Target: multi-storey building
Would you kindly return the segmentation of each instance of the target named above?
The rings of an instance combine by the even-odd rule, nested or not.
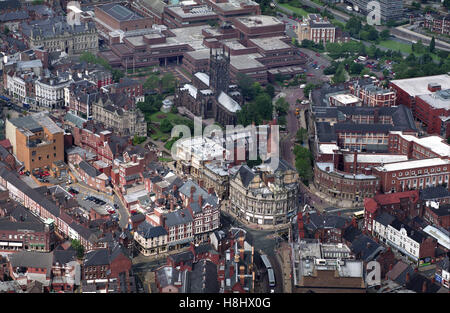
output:
[[[435,250],[437,246],[437,240],[429,236],[421,231],[412,229],[412,228],[386,213],[384,213],[374,220],[373,229],[373,235],[377,237],[385,243],[402,252],[415,261],[418,261],[427,257],[434,258],[435,256]]]
[[[129,8],[118,3],[109,3],[103,5],[95,6],[94,10],[95,14],[95,23],[100,35],[109,40],[109,33],[116,31],[120,31],[125,32],[151,28],[153,23],[153,19],[149,17],[143,16],[137,12],[131,7]]]
[[[164,24],[171,28],[186,27],[198,25],[202,25],[210,23],[217,23],[219,16],[214,12],[210,6],[203,4],[199,4],[193,1],[191,2],[181,2],[181,4],[175,5],[171,5],[165,6],[164,11]]]
[[[42,78],[35,81],[36,106],[41,107],[45,107],[50,109],[61,108],[64,106],[64,88],[70,85],[70,80],[67,74],[64,76],[60,75],[56,77]]]
[[[296,211],[298,204],[298,174],[290,165],[283,160],[279,160],[277,168],[270,168],[265,162],[260,166],[251,169],[246,165],[242,165],[236,173],[230,177],[230,208],[240,219],[245,220],[251,223],[263,225],[274,225],[285,223],[289,220],[289,216]]]
[[[147,136],[147,123],[142,112],[136,106],[125,94],[108,94],[100,97],[97,103],[93,103],[92,111],[93,119],[98,122],[102,123],[105,127],[111,129],[116,133],[122,135],[130,135]]]
[[[388,1],[390,0],[380,0],[377,2],[379,5],[379,10],[380,20],[385,22],[390,21],[396,21],[400,20],[404,17],[403,10],[403,2],[400,0]],[[348,1],[355,7],[358,7],[360,13],[366,16],[373,10],[374,5],[368,0],[352,0]]]
[[[437,136],[428,136],[420,137],[404,134],[398,131],[391,131],[389,135],[389,141],[388,148],[390,153],[402,154],[406,154],[409,159],[420,159],[437,158],[450,159],[450,145],[446,143],[444,138]]]
[[[64,161],[64,131],[44,113],[35,113],[28,116],[7,120],[5,129],[6,137],[12,144],[14,153],[20,161],[24,163],[25,168],[29,171],[46,166],[51,167],[54,161]]]
[[[448,137],[450,136],[450,129],[445,122],[450,116],[450,88],[445,90],[438,90],[431,94],[416,95],[415,100],[415,117],[420,121],[421,121],[428,134],[436,134]],[[435,86],[436,88],[440,88],[440,86]]]
[[[412,160],[387,164],[373,168],[373,174],[380,178],[380,188],[382,192],[393,192],[402,191],[410,189],[422,189],[427,187],[445,184],[450,188],[449,182],[450,168],[450,160],[438,158],[427,158],[429,159],[416,160]]]
[[[373,197],[378,192],[380,181],[378,177],[374,175],[361,173],[362,174],[352,174],[335,169],[334,163],[326,162],[316,162],[314,169],[314,183],[317,189],[333,198],[354,201],[359,204],[363,201],[364,197]]]
[[[397,98],[400,103],[405,105],[411,108],[414,114],[415,110],[415,97],[419,95],[430,94],[436,91],[450,89],[450,80],[448,74],[443,74],[441,75],[427,76],[403,79],[393,80],[390,82],[390,86],[397,91]]]
[[[98,53],[98,37],[97,30],[94,23],[90,22],[82,23],[79,25],[70,26],[66,21],[65,17],[61,16],[59,17],[54,17],[44,20],[37,20],[29,22],[20,23],[20,30],[29,47],[34,48],[43,46],[48,52],[63,51],[71,55],[76,54],[80,54],[84,52]]]
[[[444,34],[449,35],[450,33],[450,15],[448,14],[436,14],[429,12],[425,14],[424,23],[424,27],[429,29],[431,31],[440,34]]]
[[[336,28],[326,17],[324,18],[317,14],[309,14],[307,18],[303,22],[299,23],[297,31],[298,40],[301,42],[303,40],[309,40],[314,42],[322,44],[328,42],[334,43],[336,39]]]
[[[361,101],[363,106],[390,106],[396,106],[396,92],[393,90],[380,87],[374,84],[360,86],[357,82],[349,85],[349,90],[351,94],[357,96]]]

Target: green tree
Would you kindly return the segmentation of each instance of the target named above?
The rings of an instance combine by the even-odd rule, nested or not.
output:
[[[305,97],[309,97],[309,93],[317,86],[313,85],[315,84],[309,83],[307,85],[306,83],[305,89],[304,87],[303,93]]]
[[[143,88],[147,90],[153,90],[159,88],[160,84],[160,80],[158,76],[153,74],[149,76],[143,85]]]
[[[280,115],[284,115],[288,113],[289,109],[289,104],[284,97],[281,97],[275,102],[275,106],[278,114]]]
[[[332,82],[335,84],[342,83],[346,81],[345,76],[345,71],[344,66],[341,62],[338,67],[335,74],[334,75],[332,79]]]
[[[433,53],[435,50],[435,37],[433,36],[430,42],[429,48],[429,52]]]
[[[444,0],[443,5],[445,8],[450,9],[450,0]]]
[[[303,147],[297,144],[294,148],[295,162],[295,166],[298,172],[300,177],[305,184],[309,184],[307,183],[312,179],[313,175],[312,166],[312,155],[310,151],[306,148]]]
[[[268,84],[265,89],[265,92],[272,98],[274,98],[275,94],[275,88],[272,84]]]
[[[353,61],[349,68],[350,74],[355,74],[359,75],[364,68],[364,65],[360,63],[355,63]]]
[[[80,260],[81,259],[84,257],[84,247],[79,240],[73,239],[71,242],[71,247],[77,252],[77,256]]]
[[[301,128],[297,131],[296,136],[296,138],[302,145],[304,142],[307,138],[308,133],[306,129],[305,128]]]
[[[252,78],[247,75],[242,73],[238,73],[236,78],[238,86],[244,99],[248,100],[252,100],[255,97],[253,85],[254,81]]]
[[[10,33],[10,28],[9,30],[8,26],[5,26],[3,32],[6,36],[7,35]]]
[[[167,118],[163,120],[160,125],[160,129],[163,133],[167,133],[171,131],[173,127],[172,123],[171,123]]]
[[[380,38],[383,40],[385,40],[389,39],[390,35],[390,30],[388,29],[383,30],[380,34]]]
[[[165,92],[173,93],[175,88],[175,84],[176,80],[173,74],[169,72],[165,74],[164,74],[162,78],[161,79],[161,85],[162,91],[167,91]]]

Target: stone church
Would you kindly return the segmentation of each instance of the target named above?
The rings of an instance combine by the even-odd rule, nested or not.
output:
[[[175,105],[185,107],[195,115],[205,119],[210,118],[214,118],[216,122],[222,125],[235,125],[237,122],[237,112],[241,109],[242,97],[238,90],[237,85],[230,85],[230,76],[229,72],[230,62],[230,55],[225,53],[225,50],[220,51],[216,50],[214,54],[210,48],[209,75],[202,72],[195,73],[191,84],[186,84],[177,90],[175,101]]]

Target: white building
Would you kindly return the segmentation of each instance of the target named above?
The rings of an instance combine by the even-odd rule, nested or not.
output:
[[[65,93],[64,91],[65,87],[69,86],[70,82],[69,78],[52,78],[48,79],[43,79],[37,80],[35,84],[36,102],[37,106],[43,107],[54,108],[60,107],[64,106]]]
[[[425,234],[418,230],[413,229],[407,225],[403,224],[398,220],[392,216],[386,213],[384,213],[377,217],[374,221],[373,233],[385,243],[405,254],[409,257],[416,261],[418,261],[420,257],[420,251],[422,242],[427,238]]]

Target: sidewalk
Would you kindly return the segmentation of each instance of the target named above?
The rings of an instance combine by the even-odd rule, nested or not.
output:
[[[292,293],[291,267],[290,248],[288,244],[284,243],[283,243],[279,249],[277,251],[276,256],[278,260],[281,267],[282,272],[283,284],[283,293]]]

